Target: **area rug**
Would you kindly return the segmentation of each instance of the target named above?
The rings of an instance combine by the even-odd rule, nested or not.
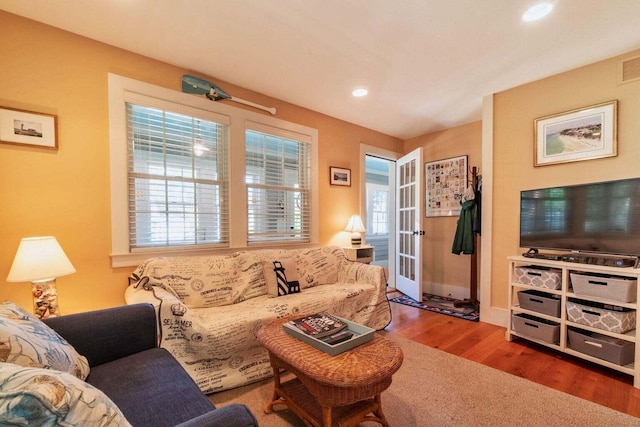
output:
[[[383,410],[391,426],[398,427],[411,427],[450,426],[461,427],[508,426],[513,427],[560,426],[567,427],[606,426],[640,426],[640,419],[506,373],[406,339],[391,333],[381,332],[384,336],[397,342],[403,350],[405,360],[399,371],[394,374],[392,384],[382,395]],[[305,426],[300,419],[282,405],[276,407],[274,412],[265,415],[262,409],[263,404],[271,399],[273,391],[272,380],[265,380],[258,383],[210,395],[210,400],[219,407],[235,402],[246,404],[256,417],[261,427]],[[362,427],[380,426],[370,422],[361,424]]]
[[[423,294],[423,300],[419,302],[405,295],[402,295],[389,300],[393,302],[443,314],[452,316],[472,321],[479,321],[479,312],[472,307],[455,307],[454,304],[457,300],[450,298],[427,294]]]

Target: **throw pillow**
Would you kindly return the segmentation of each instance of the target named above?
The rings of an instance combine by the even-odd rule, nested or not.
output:
[[[100,390],[68,373],[39,368],[25,367],[9,363],[1,363],[0,369],[0,425],[11,425],[90,426],[129,427],[130,425],[118,407]]]
[[[297,252],[298,269],[300,274],[301,287],[303,289],[325,284],[337,283],[339,268],[343,260],[346,259],[343,250],[336,247],[322,247],[308,250],[301,250]]]
[[[70,373],[83,380],[89,375],[89,365],[87,359],[76,352],[73,347],[50,327],[14,303],[5,300],[0,306],[0,362],[8,362],[27,367],[35,367],[51,369]]]
[[[300,286],[298,278],[298,272],[296,263],[293,258],[280,258],[279,260],[269,261],[262,261],[263,268],[267,286],[267,291],[270,296],[276,297],[300,292]]]

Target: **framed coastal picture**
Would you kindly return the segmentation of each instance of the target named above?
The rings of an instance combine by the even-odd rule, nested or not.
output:
[[[468,160],[467,155],[425,163],[425,186],[426,190],[425,217],[450,216],[459,215],[461,210],[461,200],[467,184]]]
[[[347,186],[351,186],[351,170],[342,168],[334,167],[330,167],[330,185]]]
[[[534,166],[540,166],[617,156],[617,100],[612,101],[562,113],[543,117],[534,120]]]
[[[58,149],[57,138],[57,119],[55,115],[46,114],[34,112],[0,107],[0,142],[5,143],[52,149]]]

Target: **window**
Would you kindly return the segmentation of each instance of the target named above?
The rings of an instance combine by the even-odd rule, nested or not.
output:
[[[227,161],[228,138],[227,125],[149,107],[127,103],[128,154],[129,222],[130,248],[208,244],[228,244],[228,195]]]
[[[371,234],[378,235],[388,235],[389,215],[388,216],[389,210],[389,191],[385,189],[376,189],[371,191],[371,210],[370,208],[371,216]]]
[[[134,266],[152,256],[191,254],[229,253],[254,245],[280,247],[284,244],[294,247],[318,243],[318,225],[317,162],[317,130],[255,112],[115,75],[109,73],[109,105],[112,248],[112,267]]]
[[[248,244],[259,242],[282,241],[310,242],[310,151],[310,144],[248,129],[245,135],[247,200]]]

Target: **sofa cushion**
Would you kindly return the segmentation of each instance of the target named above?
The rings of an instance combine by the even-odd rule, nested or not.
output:
[[[335,247],[323,247],[307,250],[302,250],[297,252],[297,261],[301,287],[302,289],[325,284],[332,284],[338,282],[338,274],[340,266],[345,257],[342,249]]]
[[[32,367],[52,369],[69,373],[83,380],[89,375],[89,365],[87,359],[79,354],[66,340],[39,319],[24,310],[13,302],[5,301],[0,306],[0,362],[8,362],[27,367]]]
[[[267,291],[270,296],[277,297],[300,292],[299,276],[295,259],[288,257],[283,257],[272,261],[262,261],[262,264],[267,286]]]
[[[116,405],[100,390],[68,373],[48,369],[19,366],[11,363],[0,363],[0,425],[28,425],[75,426],[86,425],[122,427],[131,426]]]
[[[130,280],[150,286],[160,286],[172,292],[186,305],[192,307],[213,307],[233,304],[267,293],[261,264],[250,252],[244,251],[227,255],[209,256],[173,257],[168,258],[158,257],[146,261],[135,270]]]
[[[117,360],[93,367],[87,381],[104,392],[121,410],[124,415],[133,425],[161,427],[166,426],[174,426],[210,411],[216,408],[171,354],[166,349],[154,348]],[[139,409],[145,407],[144,412]]]

